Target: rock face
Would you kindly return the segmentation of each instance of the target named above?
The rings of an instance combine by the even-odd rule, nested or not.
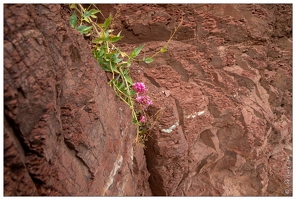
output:
[[[128,50],[145,42],[145,56],[151,56],[164,45],[183,16],[183,23],[169,45],[168,52],[155,57],[155,61],[150,64],[133,65],[133,79],[144,81],[149,87],[150,94],[154,99],[154,106],[148,111],[156,122],[148,142],[146,152],[148,169],[151,174],[149,181],[153,195],[198,196],[277,196],[292,195],[291,177],[292,143],[292,24],[292,5],[187,5],[117,5],[119,28],[126,37],[122,47]]]
[[[107,78],[93,58],[85,40],[67,24],[70,13],[62,5],[4,5],[4,180],[4,195],[96,195],[121,196],[125,195],[220,196],[292,196],[292,16],[292,4],[204,5],[200,4],[144,5],[139,4],[97,5],[105,14],[116,13],[113,25],[115,32],[121,30],[124,37],[120,45],[123,50],[129,51],[135,47],[145,44],[142,55],[151,56],[164,45],[183,17],[182,24],[171,41],[166,53],[157,55],[152,63],[134,63],[130,69],[134,81],[144,81],[154,104],[147,111],[151,119],[155,122],[146,145],[145,156],[142,148],[134,145],[135,127],[130,124],[131,114],[129,108],[116,97],[107,83]]]
[[[108,85],[105,73],[95,61],[87,44],[83,37],[68,25],[69,13],[61,5],[23,5],[4,5],[4,130],[4,195],[51,195],[82,196],[101,195],[114,196],[137,195],[151,195],[148,182],[149,173],[146,168],[146,163],[143,148],[134,145],[136,128],[131,123],[131,113],[129,108],[117,98],[113,91]]]

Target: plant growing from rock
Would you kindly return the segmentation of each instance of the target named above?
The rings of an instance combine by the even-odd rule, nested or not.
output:
[[[80,4],[71,4],[70,7],[73,11],[69,21],[72,28],[74,28],[83,35],[91,37],[92,41],[92,49],[94,57],[105,72],[110,73],[109,80],[110,80],[108,84],[112,87],[119,98],[129,106],[132,111],[132,122],[137,125],[137,133],[136,142],[144,143],[147,138],[145,134],[149,129],[147,127],[148,120],[145,112],[152,103],[152,101],[146,93],[147,89],[142,82],[133,83],[133,81],[129,74],[131,63],[136,60],[144,46],[144,44],[136,48],[129,54],[121,51],[115,44],[118,41],[123,37],[120,32],[116,35],[113,34],[113,30],[109,28],[112,21],[112,17],[111,13],[107,19],[102,15],[105,19],[104,23],[100,24],[96,23],[97,14],[102,13],[95,5],[91,5],[87,8],[85,8]],[[151,57],[143,57],[142,61],[146,63],[151,63],[156,55],[167,51],[168,44],[177,30],[176,28],[175,31],[165,45]],[[181,22],[178,27],[181,25],[182,21]]]

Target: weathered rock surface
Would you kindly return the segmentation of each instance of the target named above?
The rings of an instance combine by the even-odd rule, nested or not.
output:
[[[292,5],[222,5],[141,5],[117,5],[118,29],[123,29],[122,33],[125,37],[121,46],[127,50],[145,43],[145,56],[150,56],[162,47],[180,21],[182,15],[184,19],[182,25],[169,45],[168,52],[156,57],[155,61],[150,64],[133,65],[133,78],[145,82],[155,103],[149,110],[151,117],[160,111],[154,118],[157,122],[148,141],[146,152],[148,169],[151,174],[149,180],[153,195],[198,196],[292,196],[292,186],[286,183],[291,180],[291,175],[292,144]]]
[[[112,89],[108,86],[106,75],[94,59],[86,42],[82,36],[70,27],[68,22],[69,14],[61,5],[37,5],[21,4],[19,5],[4,5],[4,195],[52,195],[80,196],[103,195],[111,196],[140,195],[151,195],[148,180],[149,174],[146,168],[146,163],[143,148],[134,145],[136,130],[131,123],[131,113],[129,108],[117,98]]]
[[[195,4],[166,5],[138,4],[98,5],[106,17],[110,11],[115,17],[113,27],[116,31],[122,30],[123,39],[120,45],[127,51],[145,43],[142,55],[150,56],[165,44],[183,16],[183,23],[170,43],[167,53],[156,55],[154,63],[135,63],[131,68],[133,80],[145,82],[154,105],[147,110],[156,123],[151,131],[144,158],[142,147],[134,146],[135,128],[130,123],[130,111],[114,94],[107,84],[106,76],[94,60],[83,37],[69,27],[67,10],[60,5],[4,5],[4,181],[4,195],[131,195],[212,196],[279,196],[292,195],[292,17],[292,4],[209,5]]]

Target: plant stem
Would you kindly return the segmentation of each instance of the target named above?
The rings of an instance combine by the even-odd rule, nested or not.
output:
[[[166,48],[167,48],[169,43],[179,28],[183,22],[183,16],[180,22],[176,28],[175,29],[173,33],[169,39],[164,46]],[[151,58],[155,57],[155,56],[161,52],[161,50],[159,50],[159,51],[152,55]]]

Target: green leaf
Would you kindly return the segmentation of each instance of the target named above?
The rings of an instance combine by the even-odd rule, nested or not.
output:
[[[120,36],[110,36],[109,41],[112,42],[116,42],[120,40],[120,39],[124,37]]]
[[[105,65],[101,65],[101,67],[104,71],[109,72],[111,72],[110,68],[109,68]]]
[[[98,24],[100,28],[101,27],[103,30],[104,28],[104,24]]]
[[[112,70],[117,73],[120,74],[120,73],[117,68],[115,63],[110,63],[111,67]]]
[[[89,32],[92,28],[92,26],[90,26],[88,27],[83,30],[85,34],[86,33]]]
[[[94,15],[102,11],[95,9],[91,9],[90,11],[92,16],[93,15]]]
[[[72,28],[75,28],[77,24],[78,20],[77,15],[76,17],[76,13],[74,10],[74,12],[70,17],[69,21]]]
[[[126,75],[125,74],[125,78],[129,84],[130,82],[131,86],[133,83],[132,78],[130,76]]]
[[[89,32],[92,28],[92,26],[88,26],[90,27],[83,25],[79,26],[75,29],[78,31],[82,34],[85,34]]]
[[[81,25],[75,29],[78,31],[81,32],[88,26]]]
[[[160,51],[161,52],[163,53],[167,51],[167,47],[162,47]]]
[[[122,61],[122,60],[124,60],[117,57],[121,54],[117,53],[113,53],[109,55],[112,55],[112,62],[117,64],[118,63]]]
[[[70,4],[70,9],[72,9],[76,8],[76,5],[74,4]]]
[[[134,124],[138,124],[138,122],[137,118],[133,117],[132,122]]]
[[[138,56],[141,50],[143,49],[144,45],[142,45],[140,46],[133,50],[133,51],[131,55],[132,58]]]
[[[122,61],[123,59],[116,58],[114,61],[116,63],[118,63]]]
[[[130,96],[133,97],[135,97],[133,96],[137,93],[133,90],[130,90]]]
[[[90,22],[89,18],[83,18],[83,20],[84,20],[89,23],[90,23]]]
[[[104,49],[103,48],[99,48],[101,49],[98,49],[94,51],[94,55],[97,60],[99,59],[103,59],[102,58],[105,53]]]
[[[119,87],[120,91],[123,87],[124,89],[125,84],[124,80]]]
[[[144,62],[148,64],[149,63],[153,62],[153,58],[149,57],[147,58],[146,59],[145,57]]]
[[[105,21],[104,24],[104,28],[106,31],[109,26],[111,22],[112,17],[111,12],[109,16]]]
[[[102,38],[96,38],[92,40],[92,43],[99,44],[103,42],[105,40]]]
[[[106,41],[108,41],[110,31],[108,30],[102,35],[105,37]]]
[[[84,18],[89,18],[87,17],[91,16],[92,12],[91,14],[91,11],[86,11],[83,15]]]

